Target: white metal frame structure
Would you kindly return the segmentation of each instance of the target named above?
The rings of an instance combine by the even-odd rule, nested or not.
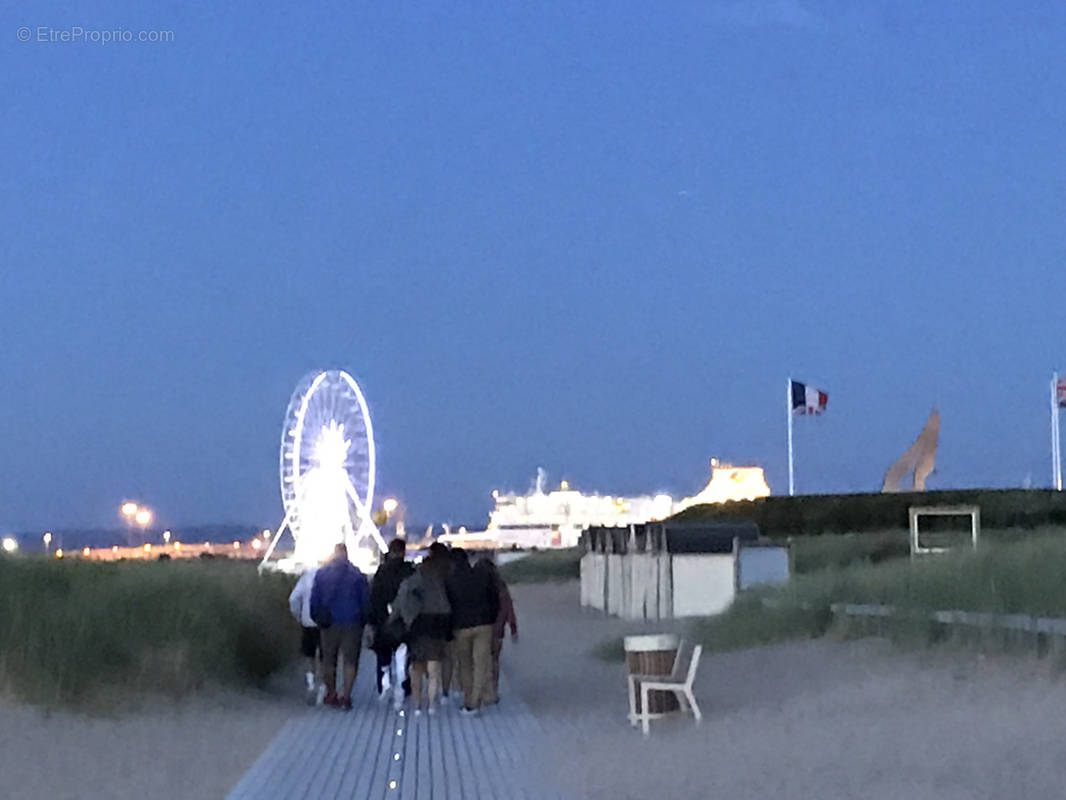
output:
[[[369,569],[376,555],[363,544],[370,539],[380,553],[385,550],[385,542],[371,519],[376,465],[372,423],[365,397],[355,380],[344,370],[328,370],[310,373],[299,382],[289,403],[283,428],[279,460],[280,486],[285,514],[260,564],[260,570],[273,566],[284,571],[299,571],[318,562],[335,542],[343,541],[348,545],[349,557],[359,566]],[[278,542],[287,529],[296,543],[293,559],[270,563]]]
[[[702,645],[695,645],[692,650],[686,674],[683,681],[678,673],[681,661],[681,648],[679,647],[672,674],[667,676],[629,675],[630,721],[635,726],[639,720],[644,737],[650,735],[650,719],[666,716],[665,714],[656,714],[649,711],[650,692],[654,691],[671,692],[676,696],[683,714],[691,709],[697,725],[702,721],[702,714],[694,696],[692,689],[702,652]],[[637,688],[640,693],[640,711],[635,710]]]
[[[937,506],[913,507],[909,508],[910,532],[910,544],[911,556],[946,552],[948,548],[926,547],[920,544],[919,520],[920,516],[969,516],[971,520],[971,539],[973,548],[977,549],[980,532],[980,507],[975,505],[960,505],[956,506]]]

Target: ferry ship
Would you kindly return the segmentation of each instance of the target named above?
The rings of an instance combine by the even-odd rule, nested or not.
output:
[[[495,504],[485,531],[447,534],[439,538],[442,542],[472,548],[513,549],[546,548],[563,548],[576,546],[583,530],[591,526],[620,526],[664,519],[692,505],[751,499],[771,494],[762,469],[756,466],[734,466],[711,458],[711,476],[702,490],[693,496],[677,500],[668,494],[644,495],[630,497],[581,493],[563,480],[556,489],[545,490],[545,472],[539,468],[535,489],[527,494],[507,493],[494,490],[492,496]]]

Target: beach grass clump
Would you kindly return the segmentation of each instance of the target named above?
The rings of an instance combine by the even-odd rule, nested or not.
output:
[[[578,580],[580,576],[580,561],[582,554],[581,548],[574,548],[532,551],[517,559],[501,565],[500,572],[507,583],[540,583]]]
[[[812,607],[786,603],[763,604],[763,593],[741,595],[728,610],[719,615],[694,620],[689,624],[688,637],[715,651],[722,652],[760,646],[781,641],[803,638],[817,638],[826,633],[832,621],[828,605]]]
[[[102,563],[38,558],[1,558],[0,563],[0,688],[20,699],[46,704],[88,704],[108,694],[185,693],[208,684],[259,685],[289,662],[296,633],[286,603],[290,579],[276,574],[259,575],[250,564],[224,561],[178,561]]]
[[[792,553],[792,565],[795,574],[809,574],[828,567],[844,567],[856,564],[877,564],[896,559],[908,559],[910,555],[910,532],[901,528],[866,532],[853,532],[793,537],[788,540]],[[931,518],[922,522],[922,545],[967,549],[971,540],[969,518]],[[980,536],[981,542],[988,544],[1020,543],[1029,540],[1040,540],[1066,534],[1066,530],[1049,526],[1039,528],[984,528]]]
[[[900,529],[863,533],[828,534],[793,538],[791,543],[793,569],[796,574],[807,574],[829,567],[841,567],[862,563],[879,563],[898,558],[908,558],[910,552],[909,531]]]

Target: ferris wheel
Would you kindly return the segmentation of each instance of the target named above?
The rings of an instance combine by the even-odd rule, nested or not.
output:
[[[335,544],[342,542],[347,545],[350,559],[366,571],[372,568],[385,544],[371,517],[375,476],[375,454],[372,424],[364,395],[355,380],[344,370],[328,370],[309,373],[296,386],[286,412],[280,447],[280,485],[285,515],[261,564],[264,568],[283,532],[288,529],[294,541],[293,557],[278,563],[281,569],[298,569],[317,564],[329,556]]]

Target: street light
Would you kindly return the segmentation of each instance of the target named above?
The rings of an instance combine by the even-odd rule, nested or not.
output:
[[[165,544],[169,544],[171,539],[171,530],[165,530],[162,535]]]
[[[4,552],[13,553],[18,550],[18,541],[13,537],[5,537],[2,541],[2,548]]]
[[[45,532],[42,537],[43,542],[45,546],[46,552],[50,552],[53,537],[51,532]]]
[[[387,516],[395,512],[399,505],[397,499],[390,496],[383,501],[383,508]]]
[[[120,507],[120,513],[125,519],[127,530],[127,546],[133,546],[132,535],[132,528],[135,516],[138,512],[139,508],[137,503],[130,501],[126,501]]]
[[[141,527],[140,541],[144,543],[145,535],[145,530],[152,520],[153,514],[151,510],[145,507],[138,507],[132,519]]]

